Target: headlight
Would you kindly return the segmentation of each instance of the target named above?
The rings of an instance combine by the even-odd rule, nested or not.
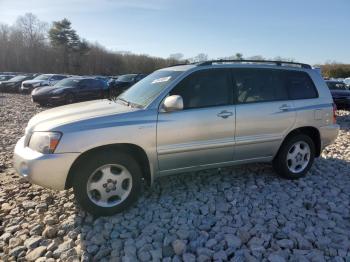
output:
[[[57,132],[34,132],[31,137],[29,143],[29,148],[38,152],[45,154],[53,154],[57,146],[62,135],[61,133]]]

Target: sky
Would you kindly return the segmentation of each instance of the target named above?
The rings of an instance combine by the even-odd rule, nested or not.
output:
[[[277,56],[294,59],[300,62],[314,64],[332,61],[350,63],[350,0],[195,0],[0,0],[0,23],[13,24],[19,16],[29,12],[33,13],[41,20],[51,23],[56,20],[67,18],[72,22],[72,26],[81,37],[91,42],[96,42],[113,51],[128,51],[138,54],[148,54],[153,56],[166,57],[174,53],[183,53],[185,58],[193,57],[200,53],[206,53],[212,59],[233,55],[239,52],[245,57],[260,55],[266,58],[273,58]]]

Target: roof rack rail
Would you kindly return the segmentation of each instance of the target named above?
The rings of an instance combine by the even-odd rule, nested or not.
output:
[[[201,66],[203,66],[212,65],[216,63],[220,64],[221,63],[248,63],[267,64],[273,64],[278,66],[289,65],[298,66],[302,68],[308,69],[312,69],[312,67],[308,64],[301,63],[295,62],[278,61],[266,60],[230,60],[223,59],[219,60],[212,60],[201,62],[196,65]]]

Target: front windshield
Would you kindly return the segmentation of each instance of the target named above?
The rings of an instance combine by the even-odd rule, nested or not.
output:
[[[126,91],[119,96],[118,99],[126,101],[136,105],[144,107],[150,104],[162,91],[182,73],[182,71],[169,71],[159,70],[149,75],[138,82]]]
[[[78,83],[80,81],[79,79],[67,78],[65,79],[64,79],[58,82],[53,86],[57,87],[75,87]]]
[[[131,82],[134,78],[136,75],[137,74],[130,74],[126,75],[123,75],[119,77],[118,77],[117,81],[126,82]]]
[[[51,75],[40,75],[35,78],[33,79],[36,80],[49,80],[50,76]]]
[[[20,75],[22,76],[16,76],[10,79],[9,81],[20,81],[24,80],[27,76],[26,76]]]
[[[334,90],[347,90],[346,85],[344,83],[338,82],[328,82],[327,84],[329,88],[329,89]]]

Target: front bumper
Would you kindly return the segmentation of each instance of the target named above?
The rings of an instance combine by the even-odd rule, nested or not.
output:
[[[39,185],[48,188],[57,190],[61,190],[65,189],[66,180],[69,172],[70,168],[79,155],[79,153],[72,153],[50,154],[42,154],[31,149],[25,146],[24,137],[22,137],[17,143],[15,148],[14,155],[14,167],[19,175],[28,179],[31,183]]]
[[[336,139],[338,135],[340,128],[341,127],[337,124],[334,124],[325,126],[319,128],[321,141],[321,151],[327,146],[333,143]]]
[[[32,101],[38,103],[56,104],[64,103],[65,101],[65,97],[63,95],[47,96],[42,96],[32,95]]]

